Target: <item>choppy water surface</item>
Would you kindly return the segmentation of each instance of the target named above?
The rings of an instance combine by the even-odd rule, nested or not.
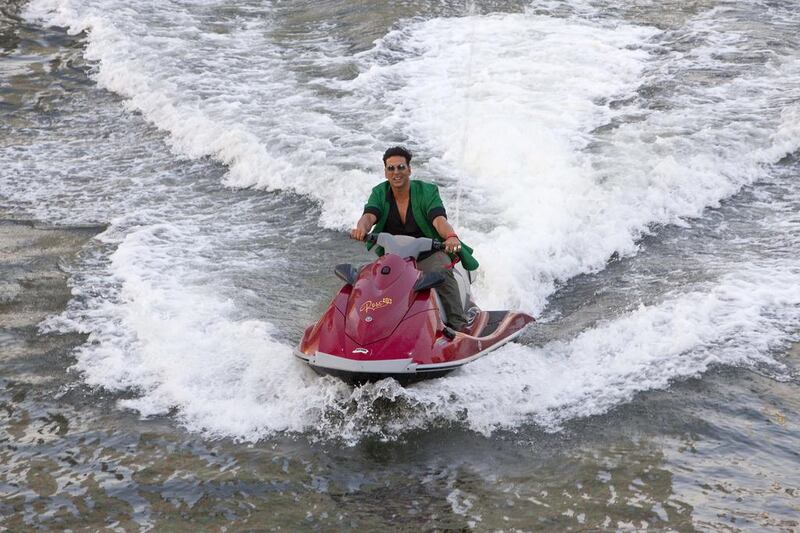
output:
[[[792,3],[410,2],[391,6],[345,2],[169,2],[141,5],[115,0],[36,0],[6,3],[0,16],[0,207],[6,220],[35,220],[0,225],[2,351],[0,525],[13,529],[47,527],[294,529],[370,528],[512,530],[618,529],[793,530],[800,526],[797,342],[800,319],[800,190],[797,185],[800,137],[800,18]],[[292,347],[338,286],[330,265],[369,258],[342,233],[356,220],[368,191],[380,178],[380,152],[395,141],[413,148],[415,175],[438,183],[460,234],[478,250],[483,272],[475,290],[484,307],[516,307],[542,317],[520,340],[445,378],[404,388],[389,380],[355,389],[316,375],[293,360]]]

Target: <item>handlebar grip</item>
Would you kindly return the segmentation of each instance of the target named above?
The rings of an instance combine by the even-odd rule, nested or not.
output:
[[[445,246],[444,242],[439,241],[435,240],[432,240],[432,247],[431,245],[432,250],[437,250],[435,251],[444,250]]]
[[[370,233],[366,235],[365,240],[366,243],[375,244],[377,243],[378,236],[379,235],[374,233]]]

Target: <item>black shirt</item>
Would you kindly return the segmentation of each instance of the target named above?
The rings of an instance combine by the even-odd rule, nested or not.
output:
[[[390,209],[383,232],[395,235],[405,235],[416,238],[425,237],[416,222],[413,215],[410,197],[409,199],[405,215],[405,225],[402,221],[397,203],[390,188],[388,192]]]
[[[389,211],[383,231],[393,235],[405,235],[416,238],[425,236],[419,227],[413,215],[412,205],[410,196],[406,211],[405,223],[402,222],[398,206],[393,194],[391,187],[389,187],[387,193],[387,200],[389,204]],[[446,210],[442,207],[438,207],[430,210],[427,214],[428,221],[432,223],[435,218],[443,215],[446,219]],[[380,218],[381,212],[370,205],[365,209],[365,213],[370,213]],[[436,251],[431,250],[419,254],[417,261],[421,261],[432,255]]]
[[[413,215],[412,204],[410,196],[406,212],[405,223],[402,222],[396,200],[395,200],[391,186],[387,190],[387,200],[390,206],[383,232],[389,233],[393,235],[405,235],[417,238],[424,236]],[[447,217],[446,210],[442,207],[438,207],[430,210],[426,215],[428,220],[432,225],[432,221],[439,216]],[[370,213],[380,219],[382,214],[380,211],[372,206],[368,206],[363,213]]]

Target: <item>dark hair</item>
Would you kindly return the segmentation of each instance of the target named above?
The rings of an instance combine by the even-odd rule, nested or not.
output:
[[[412,157],[412,153],[404,147],[400,146],[395,146],[387,149],[383,155],[383,160],[384,166],[388,158],[395,156],[403,156],[406,160],[406,164],[410,164]]]

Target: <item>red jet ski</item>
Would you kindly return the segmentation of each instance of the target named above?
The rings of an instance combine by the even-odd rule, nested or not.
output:
[[[386,254],[359,269],[349,264],[336,265],[335,272],[345,283],[319,321],[307,328],[295,354],[319,374],[336,376],[349,383],[357,384],[391,377],[404,384],[427,378],[438,377],[477,359],[517,337],[534,318],[524,313],[508,311],[482,311],[475,306],[468,294],[472,276],[457,263],[454,273],[459,284],[470,324],[465,331],[457,332],[446,326],[441,303],[434,289],[445,281],[441,272],[424,273],[416,269],[417,256],[422,252],[443,249],[443,243],[425,238],[417,238],[380,233],[368,235],[368,240],[384,248]]]

